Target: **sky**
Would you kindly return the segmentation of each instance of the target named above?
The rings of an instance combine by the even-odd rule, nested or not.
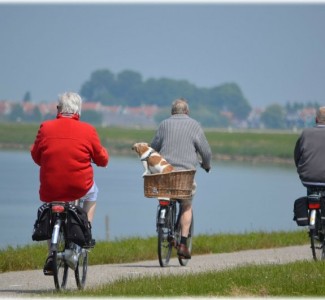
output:
[[[122,3],[108,2],[92,4],[87,2],[73,3],[36,3],[22,2],[14,3],[0,2],[0,100],[10,100],[21,101],[26,92],[31,92],[32,102],[55,101],[60,93],[67,91],[80,91],[82,84],[89,80],[92,72],[101,69],[107,69],[116,74],[125,70],[131,70],[140,73],[145,81],[149,78],[168,78],[178,80],[186,80],[200,88],[210,88],[226,83],[237,83],[252,107],[264,107],[276,103],[284,105],[288,102],[314,102],[325,103],[325,3],[319,2],[311,4],[296,2],[281,3],[243,2],[227,4],[223,2],[198,2]],[[174,99],[166,99],[167,104]]]

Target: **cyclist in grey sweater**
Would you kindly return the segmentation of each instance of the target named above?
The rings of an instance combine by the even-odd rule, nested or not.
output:
[[[294,152],[294,159],[297,170],[298,173],[303,185],[307,187],[314,186],[321,186],[325,187],[325,107],[321,107],[317,110],[316,117],[316,126],[311,128],[304,129],[297,141]]]
[[[209,172],[211,167],[211,149],[201,126],[197,121],[189,117],[189,108],[186,100],[182,98],[175,100],[172,104],[171,113],[170,117],[161,122],[151,143],[151,147],[161,154],[176,170],[184,170],[195,169],[200,162],[202,168]],[[192,199],[182,201],[182,207],[181,226],[182,234],[181,243],[178,249],[178,255],[187,258],[191,258],[191,254],[186,245],[188,235],[192,217],[192,201],[195,190],[196,184],[194,183],[192,195]]]

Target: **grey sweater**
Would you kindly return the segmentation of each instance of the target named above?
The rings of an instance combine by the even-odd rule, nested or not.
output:
[[[164,158],[178,170],[196,169],[198,162],[202,160],[202,167],[208,170],[211,166],[211,149],[202,128],[199,123],[185,114],[175,114],[161,122],[151,143],[151,147],[161,154]]]
[[[305,129],[297,140],[294,152],[294,158],[298,173],[301,180],[304,185],[318,185],[325,186],[325,125],[317,125],[316,127],[310,128]]]

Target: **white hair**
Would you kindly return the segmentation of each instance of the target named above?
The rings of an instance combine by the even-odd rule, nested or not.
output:
[[[58,108],[61,113],[65,113],[76,114],[81,115],[81,111],[82,99],[79,95],[79,94],[72,92],[66,92],[61,95],[59,95],[58,104]]]
[[[172,105],[171,112],[172,115],[177,114],[189,114],[189,107],[187,102],[186,99],[182,98],[179,98],[174,101],[173,101]]]
[[[319,107],[316,113],[316,122],[318,123],[325,124],[325,107]]]

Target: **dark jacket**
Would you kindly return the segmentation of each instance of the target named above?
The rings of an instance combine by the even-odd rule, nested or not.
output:
[[[298,174],[302,182],[305,186],[314,185],[325,185],[325,125],[317,125],[316,127],[304,129],[297,141],[294,152],[294,159]]]

